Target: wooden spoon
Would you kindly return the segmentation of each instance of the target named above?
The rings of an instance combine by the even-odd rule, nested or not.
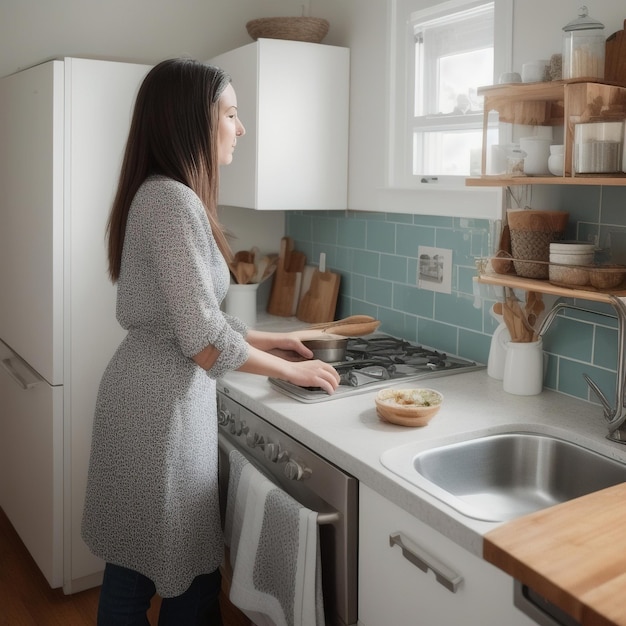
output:
[[[232,262],[228,265],[237,284],[248,284],[254,275],[255,271],[255,266],[253,263],[239,262]]]

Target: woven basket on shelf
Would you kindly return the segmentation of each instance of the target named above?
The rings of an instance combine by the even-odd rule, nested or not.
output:
[[[326,35],[329,29],[329,23],[326,19],[311,17],[276,17],[274,18],[261,18],[250,21],[246,23],[246,28],[249,34],[253,39],[264,38],[282,39],[300,41],[314,43],[320,43]]]
[[[549,251],[550,243],[564,239],[569,214],[567,212],[555,211],[523,210],[508,210],[507,215],[511,238],[511,249],[515,271],[518,276],[537,279],[547,279],[549,272]]]

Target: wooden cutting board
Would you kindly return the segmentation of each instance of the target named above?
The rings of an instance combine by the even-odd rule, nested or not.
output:
[[[609,624],[626,625],[626,605],[623,594],[626,583],[626,482],[558,505],[504,524],[484,536],[483,553],[485,559],[527,585],[572,616],[584,626]]]
[[[281,244],[277,267],[274,274],[267,309],[268,313],[278,316],[289,317],[294,315],[294,302],[297,302],[299,284],[297,272],[293,271],[289,271],[289,262],[293,249],[294,241],[289,237],[282,237]]]
[[[325,256],[322,252],[320,256],[320,262],[319,269],[313,271],[311,278],[310,286],[308,290],[301,299],[297,309],[296,316],[299,320],[310,323],[330,322],[334,319],[340,283],[340,275],[326,270],[325,265]]]

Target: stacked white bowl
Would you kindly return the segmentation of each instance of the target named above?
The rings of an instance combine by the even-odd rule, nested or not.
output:
[[[550,244],[550,253],[549,280],[552,282],[575,286],[583,286],[589,284],[589,268],[593,265],[595,245],[591,243],[572,241],[564,241],[560,242],[555,242]]]

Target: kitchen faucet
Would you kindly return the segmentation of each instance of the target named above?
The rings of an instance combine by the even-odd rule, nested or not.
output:
[[[626,444],[626,421],[625,392],[626,358],[624,341],[626,334],[626,304],[618,297],[610,295],[611,304],[615,310],[618,327],[618,355],[616,381],[615,406],[611,407],[606,397],[595,382],[586,374],[582,374],[588,385],[598,398],[603,408],[604,416],[608,423],[609,432],[607,438],[617,442]],[[539,328],[538,334],[541,338],[549,328],[561,310],[567,308],[612,318],[610,314],[590,310],[560,301],[547,314]]]

